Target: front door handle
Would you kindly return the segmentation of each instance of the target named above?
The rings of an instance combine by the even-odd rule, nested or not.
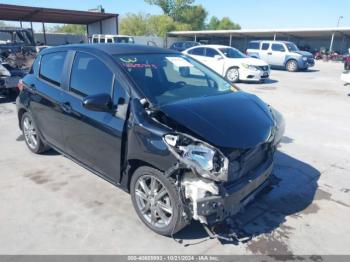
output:
[[[266,54],[271,55],[272,55],[272,52],[269,52]]]
[[[70,113],[72,112],[72,108],[69,102],[63,102],[65,103],[61,103],[60,106],[62,110],[66,113]]]

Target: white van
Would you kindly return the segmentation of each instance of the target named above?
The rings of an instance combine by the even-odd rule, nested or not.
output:
[[[132,36],[122,35],[111,35],[99,34],[95,34],[92,36],[91,43],[120,43],[135,44],[134,39]]]

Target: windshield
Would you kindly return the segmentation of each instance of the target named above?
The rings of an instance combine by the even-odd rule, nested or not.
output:
[[[233,48],[219,48],[220,51],[228,58],[246,58],[247,56],[238,50]]]
[[[288,49],[290,52],[294,52],[299,51],[299,48],[293,43],[286,43],[286,45]]]
[[[220,76],[201,64],[190,58],[179,54],[149,54],[147,55],[114,55],[115,59],[122,65],[146,97],[153,105],[160,106],[176,102],[181,100],[190,99],[207,96],[214,96],[233,92],[239,90]]]

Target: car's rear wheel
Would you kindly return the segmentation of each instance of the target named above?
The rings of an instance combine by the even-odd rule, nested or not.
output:
[[[286,65],[286,69],[290,72],[297,72],[298,70],[298,65],[297,61],[293,60],[289,60]]]
[[[28,148],[34,153],[39,154],[49,150],[49,148],[42,140],[39,135],[37,127],[30,113],[27,112],[22,115],[21,121],[21,125],[24,138],[25,141]]]
[[[174,181],[170,178],[165,177],[163,173],[153,168],[144,166],[137,169],[133,174],[130,186],[130,191],[133,205],[139,217],[145,225],[157,233],[166,236],[171,236],[186,226],[186,223],[182,215],[182,206],[178,191],[177,190]]]
[[[239,69],[234,67],[235,68],[229,68],[226,73],[226,79],[233,83],[235,83],[239,81]]]

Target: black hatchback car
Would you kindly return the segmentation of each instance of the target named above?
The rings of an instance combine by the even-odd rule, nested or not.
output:
[[[33,153],[43,153],[51,147],[79,163],[89,170],[130,193],[135,210],[142,221],[158,234],[171,235],[180,230],[193,219],[211,226],[233,215],[266,185],[273,168],[273,155],[284,131],[284,121],[280,114],[255,96],[241,91],[204,65],[175,51],[148,46],[103,44],[105,45],[70,45],[45,49],[37,56],[30,73],[22,80],[22,89],[17,99],[19,125],[24,135],[27,146]]]

